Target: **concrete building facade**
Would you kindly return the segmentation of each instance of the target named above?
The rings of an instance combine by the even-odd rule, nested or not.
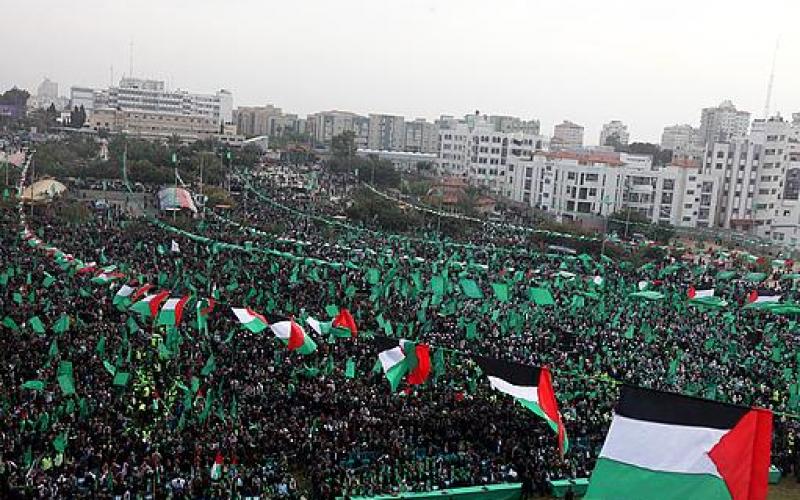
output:
[[[555,125],[553,135],[551,142],[552,149],[576,149],[583,146],[584,127],[567,120],[565,120],[560,124]]]
[[[369,149],[376,150],[403,151],[405,144],[405,120],[403,116],[379,114],[370,114],[367,145]]]
[[[734,140],[745,137],[748,133],[750,118],[750,113],[745,111],[738,111],[730,100],[725,100],[719,105],[715,107],[704,108],[701,113],[701,119],[699,131],[699,139],[703,145],[713,144],[715,142],[722,142]]]
[[[602,127],[599,138],[599,146],[605,146],[610,138],[615,137],[617,142],[622,145],[627,145],[630,138],[627,125],[618,120],[613,120],[604,124]]]

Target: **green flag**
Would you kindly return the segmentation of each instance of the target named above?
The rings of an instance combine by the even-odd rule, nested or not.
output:
[[[42,286],[45,288],[48,288],[54,284],[56,280],[56,278],[47,273],[45,273],[45,277],[42,282]]]
[[[45,386],[45,382],[38,380],[29,380],[22,384],[21,387],[23,389],[27,389],[37,391],[42,391]]]
[[[29,324],[35,333],[41,334],[45,333],[45,329],[44,325],[38,316],[34,316],[28,320],[28,324]]]
[[[459,282],[463,292],[468,298],[475,299],[483,299],[483,294],[481,290],[475,281],[471,279],[461,279]]]
[[[52,444],[55,450],[59,453],[64,453],[68,442],[67,433],[65,432],[60,434],[53,439]]]
[[[509,286],[505,283],[493,283],[492,288],[496,298],[501,302],[508,302],[509,298]]]
[[[355,378],[356,363],[355,362],[352,358],[349,358],[346,363],[345,376],[347,378],[351,378],[349,379]]]
[[[130,378],[130,373],[126,372],[117,371],[112,382],[114,386],[121,386],[123,387],[127,385]]]
[[[3,319],[2,324],[3,326],[13,331],[19,331],[19,327],[15,321],[9,316],[7,316]]]
[[[547,306],[556,304],[553,297],[549,290],[544,288],[534,287],[529,289],[529,299],[533,301],[536,305],[541,306]]]
[[[63,334],[69,329],[70,325],[70,319],[66,314],[62,314],[53,326],[53,331],[58,334]]]
[[[64,395],[67,396],[75,394],[74,382],[71,374],[62,374],[57,377],[58,383]]]
[[[212,353],[205,364],[201,371],[201,375],[207,376],[211,373],[216,369],[215,358],[213,353]]]

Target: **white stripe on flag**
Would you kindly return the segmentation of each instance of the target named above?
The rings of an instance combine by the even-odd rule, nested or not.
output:
[[[179,298],[169,298],[165,303],[162,308],[162,311],[175,311],[176,308],[178,303],[181,299]]]
[[[120,297],[129,297],[135,290],[134,288],[127,285],[123,285],[119,290],[116,295]]]
[[[697,299],[711,297],[713,297],[715,293],[715,289],[701,290],[697,290],[696,288],[694,298]]]
[[[379,353],[379,360],[382,366],[384,372],[388,372],[391,368],[404,360],[405,356],[402,349],[399,346]]]
[[[664,424],[628,418],[615,414],[599,457],[606,458],[655,471],[696,474],[708,474],[721,477],[715,465],[707,454],[729,430],[680,425]]]
[[[283,340],[289,340],[291,335],[291,321],[282,321],[269,325],[275,335],[277,337]]]
[[[772,302],[779,302],[781,298],[781,295],[773,295],[763,296],[759,295],[756,300],[755,302],[757,303]]]
[[[247,324],[255,320],[256,317],[250,313],[244,308],[232,308],[232,310],[236,316],[239,321],[243,324]]]
[[[311,317],[306,318],[306,322],[316,333],[321,335],[322,333],[320,323],[319,321]]]
[[[538,386],[521,386],[512,384],[501,378],[493,376],[488,376],[489,381],[492,388],[499,391],[507,394],[515,398],[538,403]]]

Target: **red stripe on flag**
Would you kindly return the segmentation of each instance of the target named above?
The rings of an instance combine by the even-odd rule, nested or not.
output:
[[[559,451],[563,457],[564,452],[564,447],[566,436],[564,425],[559,410],[558,405],[552,385],[552,380],[549,368],[541,367],[539,379],[537,386],[538,398],[539,405],[549,420],[556,423],[557,427],[558,441]]]
[[[176,305],[175,312],[175,326],[179,325],[181,321],[185,305],[189,300],[191,296],[185,296],[180,299]]]
[[[207,317],[213,310],[216,303],[216,301],[212,298],[208,298],[207,301],[207,307],[201,308],[200,312],[202,316]]]
[[[409,373],[407,379],[409,384],[416,385],[423,384],[427,379],[431,371],[430,352],[430,347],[426,344],[417,344],[415,348],[415,352],[417,359],[416,367]]]
[[[766,500],[768,485],[768,474],[770,463],[770,453],[772,429],[772,412],[761,409],[752,409],[740,419],[738,423],[710,450],[709,455],[723,479],[733,500]]]
[[[290,319],[290,335],[287,346],[289,350],[293,350],[301,347],[304,343],[304,333],[301,327],[292,319]]]
[[[149,306],[151,317],[156,318],[162,304],[169,296],[170,291],[162,291],[153,297],[149,304]]]
[[[131,296],[130,298],[132,302],[136,302],[137,301],[145,295],[153,286],[152,284],[145,284],[145,285],[136,290]]]
[[[340,313],[333,319],[332,325],[334,327],[342,327],[348,329],[351,333],[352,338],[357,336],[357,327],[355,323],[354,319],[351,314],[347,309],[343,308],[338,312]]]

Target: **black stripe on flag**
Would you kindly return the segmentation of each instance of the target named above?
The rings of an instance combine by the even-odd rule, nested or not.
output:
[[[400,346],[400,340],[395,338],[391,338],[382,336],[375,336],[372,340],[373,345],[378,353],[395,348]]]
[[[486,376],[494,376],[514,385],[523,386],[534,387],[538,386],[540,371],[539,367],[530,366],[496,359],[479,356],[475,356],[474,359]]]
[[[703,427],[719,429],[731,429],[751,408],[744,407],[666,392],[624,385],[621,391],[621,396],[616,409],[616,414],[633,419],[667,424]]]

